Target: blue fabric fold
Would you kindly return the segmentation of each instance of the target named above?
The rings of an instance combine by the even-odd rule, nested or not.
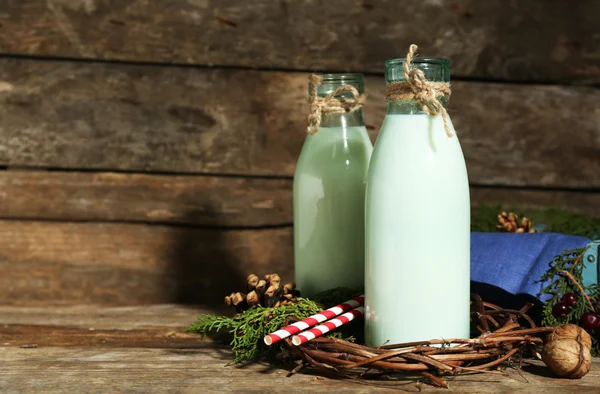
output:
[[[550,262],[565,250],[584,247],[591,241],[586,237],[566,235],[554,233],[531,233],[526,234],[504,233],[482,233],[472,232],[471,237],[471,280],[495,288],[499,288],[513,295],[527,294],[543,302],[549,298],[549,296],[540,297],[539,292],[548,284],[539,282],[541,277],[548,269]]]

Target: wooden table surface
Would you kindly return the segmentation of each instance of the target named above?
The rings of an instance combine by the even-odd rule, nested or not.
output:
[[[80,306],[32,306],[28,307],[0,306],[0,393],[30,393],[130,392],[151,393],[182,392],[189,393],[226,392],[263,392],[267,391],[308,392],[324,391],[361,393],[397,390],[412,392],[445,391],[419,383],[419,379],[408,378],[391,382],[382,382],[376,387],[359,381],[325,378],[314,374],[300,373],[288,377],[288,370],[264,364],[254,364],[243,366],[224,366],[232,357],[228,348],[210,339],[200,340],[199,336],[185,332],[185,328],[201,313],[207,311],[196,308],[168,305],[125,307]],[[511,370],[507,376],[477,374],[449,377],[450,391],[474,393],[489,392],[516,392],[549,393],[600,392],[600,359],[595,359],[591,372],[581,380],[553,379],[542,364],[527,367],[521,372]]]

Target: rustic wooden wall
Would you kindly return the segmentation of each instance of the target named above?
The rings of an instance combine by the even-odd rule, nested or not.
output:
[[[304,136],[306,77],[311,70],[368,72],[369,103],[365,111],[368,128],[374,140],[385,112],[382,75],[384,59],[403,55],[410,43],[419,43],[423,55],[451,58],[454,90],[449,111],[459,132],[469,169],[473,202],[566,207],[600,217],[600,29],[595,17],[600,13],[600,1],[582,0],[577,2],[482,0],[447,1],[317,0],[156,0],[149,2],[130,0],[0,0],[0,273],[0,303],[13,305],[84,302],[105,304],[184,303],[214,303],[248,272],[278,271],[286,277],[292,276],[291,179]]]

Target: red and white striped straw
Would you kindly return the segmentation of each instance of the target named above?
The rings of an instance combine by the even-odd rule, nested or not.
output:
[[[364,312],[364,307],[359,307],[336,318],[330,320],[314,328],[300,333],[292,338],[292,343],[297,346],[305,343],[330,331],[359,317],[363,316]]]
[[[307,329],[341,314],[352,310],[360,306],[364,305],[364,295],[362,295],[353,299],[340,304],[318,313],[288,326],[284,327],[279,330],[264,337],[264,341],[268,346],[285,338]]]

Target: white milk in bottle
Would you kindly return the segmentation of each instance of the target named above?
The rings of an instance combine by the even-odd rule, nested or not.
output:
[[[423,105],[414,98],[409,87],[404,92],[391,99],[388,89],[389,107],[372,155],[367,184],[366,204],[365,339],[369,346],[442,338],[469,338],[470,267],[470,202],[467,172],[460,144],[449,118],[446,131],[442,114],[431,116],[424,112]],[[428,81],[443,83],[437,86],[443,88],[449,80],[449,60],[417,58],[412,60],[411,68],[421,69]],[[406,82],[404,67],[405,58],[386,61],[386,83],[390,84]],[[439,104],[445,105],[447,100],[441,95]]]
[[[362,110],[360,106],[343,113],[328,113],[324,109],[320,123],[320,127],[316,133],[307,135],[295,170],[293,191],[294,225],[295,281],[303,296],[312,296],[317,293],[337,287],[362,287],[364,282],[364,204],[366,179],[370,156],[373,148],[362,118]],[[352,85],[358,95],[364,92],[363,74],[326,74],[321,76],[323,81],[310,91],[323,99],[344,85]],[[343,91],[336,99],[354,99],[350,91]]]

